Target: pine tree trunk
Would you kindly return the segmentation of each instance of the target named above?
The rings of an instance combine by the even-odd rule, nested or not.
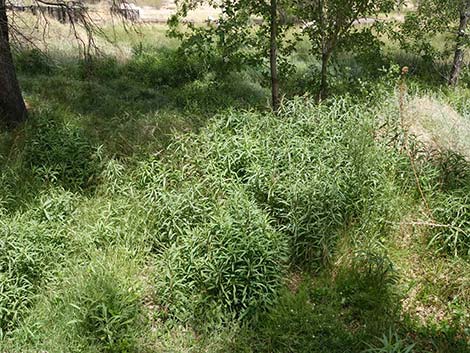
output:
[[[464,59],[464,42],[467,36],[466,32],[470,16],[470,0],[465,0],[462,5],[462,8],[460,14],[460,21],[456,47],[454,59],[449,79],[449,85],[453,86],[457,86]]]
[[[277,42],[278,31],[277,12],[277,0],[271,0],[271,26],[270,49],[270,66],[271,70],[272,106],[274,112],[278,112],[280,105],[280,93],[278,72],[277,61],[277,49],[278,51]]]
[[[5,0],[0,0],[0,124],[10,128],[16,127],[26,119],[27,113],[25,105],[16,75],[10,48],[9,38],[8,23]]]

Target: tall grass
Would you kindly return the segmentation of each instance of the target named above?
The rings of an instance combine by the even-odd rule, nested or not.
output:
[[[209,347],[214,351],[307,351],[358,352],[373,344],[372,350],[407,349],[411,337],[425,342],[417,347],[424,352],[431,342],[457,343],[465,351],[461,325],[445,329],[449,336],[442,338],[442,327],[427,331],[401,310],[408,274],[420,271],[403,270],[395,252],[404,226],[402,220],[412,218],[408,251],[421,245],[418,230],[423,233],[424,246],[440,250],[442,259],[457,256],[463,262],[468,254],[468,176],[465,159],[430,153],[413,144],[418,179],[403,148],[396,97],[382,84],[365,98],[335,97],[318,106],[307,97],[286,100],[278,116],[266,111],[266,92],[248,72],[231,75],[223,82],[205,65],[171,51],[140,46],[126,63],[111,58],[98,60],[86,66],[58,66],[31,52],[18,56],[25,88],[35,110],[25,128],[13,136],[2,134],[0,182],[0,327],[5,351],[138,352],[159,351],[182,338],[181,351]],[[453,305],[461,311],[459,322],[465,322],[466,292],[460,289]],[[416,180],[426,195],[431,210],[427,213]],[[418,223],[440,225],[418,228]],[[419,256],[434,256],[426,249]],[[217,341],[208,339],[217,332]]]
[[[141,285],[135,265],[127,257],[125,251],[115,250],[115,251],[92,255],[90,260],[86,262],[77,261],[69,264],[49,287],[45,287],[30,316],[23,321],[16,335],[15,340],[27,348],[42,349],[53,352],[138,352],[139,341],[146,329],[143,304],[141,298],[143,294]]]
[[[394,203],[400,195],[400,185],[395,182],[398,156],[374,139],[374,129],[372,117],[344,99],[327,106],[316,107],[308,102],[298,100],[285,106],[279,117],[248,114],[231,113],[219,120],[193,142],[194,138],[187,142],[192,150],[199,149],[199,153],[188,161],[204,167],[209,178],[218,178],[244,184],[260,206],[267,210],[276,222],[276,227],[282,232],[289,235],[291,247],[291,258],[294,263],[310,266],[327,261],[332,257],[339,232],[350,223],[375,225],[385,227],[384,219],[392,219],[396,211]]]

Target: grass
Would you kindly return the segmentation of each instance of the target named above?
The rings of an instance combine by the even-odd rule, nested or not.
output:
[[[85,64],[69,53],[52,50],[50,59],[35,51],[18,51],[16,59],[22,86],[33,111],[27,124],[13,133],[0,133],[0,279],[0,351],[19,352],[469,352],[470,318],[468,215],[468,163],[459,149],[435,150],[418,138],[408,141],[410,155],[405,153],[396,90],[397,72],[393,59],[385,70],[345,57],[340,59],[356,69],[344,73],[339,65],[333,88],[336,94],[320,106],[307,96],[295,95],[309,84],[308,69],[315,66],[305,49],[293,59],[301,72],[283,83],[289,90],[278,117],[267,110],[268,96],[263,75],[253,70],[219,76],[209,64],[181,54],[166,38],[151,46],[153,29],[144,28],[141,45],[131,46],[138,34],[115,28],[119,42],[125,49],[126,56],[108,55]],[[468,120],[467,88],[454,91],[422,85],[422,76],[410,77],[408,108],[432,95],[434,104],[464,124]],[[345,94],[348,83],[362,88],[358,94]],[[414,171],[431,210],[427,210],[417,186]],[[435,125],[421,127],[434,134]],[[413,109],[423,119],[430,116]]]

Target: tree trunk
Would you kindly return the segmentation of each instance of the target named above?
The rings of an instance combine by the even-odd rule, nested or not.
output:
[[[457,42],[453,64],[450,75],[449,80],[449,85],[453,86],[457,85],[462,67],[464,60],[464,47],[465,43],[467,26],[469,21],[470,13],[470,0],[465,0],[462,4],[462,8],[460,12],[460,21],[458,33],[456,41]]]
[[[331,53],[329,52],[324,52],[322,55],[321,79],[319,93],[317,99],[318,103],[319,103],[327,97],[328,91],[328,67],[331,55]]]
[[[279,109],[280,105],[280,93],[278,72],[277,61],[277,53],[278,49],[277,42],[278,31],[277,8],[277,0],[271,0],[271,25],[270,48],[270,63],[271,75],[272,103],[273,111],[277,113]]]
[[[16,75],[10,48],[8,27],[8,23],[5,0],[0,0],[0,124],[4,125],[8,128],[12,128],[17,126],[25,120],[27,116],[27,112]]]

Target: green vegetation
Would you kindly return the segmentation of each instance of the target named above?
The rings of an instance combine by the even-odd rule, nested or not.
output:
[[[161,29],[145,28],[140,35],[115,28],[119,45],[127,48],[128,57],[119,57],[114,53],[85,62],[68,52],[55,49],[45,56],[37,51],[18,50],[15,59],[23,90],[32,110],[28,122],[20,128],[0,135],[0,352],[470,352],[470,166],[464,145],[454,136],[470,136],[469,78],[463,75],[460,88],[452,91],[424,59],[409,56],[390,45],[382,51],[352,57],[343,52],[331,66],[330,97],[318,105],[314,97],[320,84],[320,66],[303,42],[289,60],[298,70],[281,81],[286,93],[278,114],[271,113],[265,73],[254,69],[220,73],[220,59],[201,61],[199,56],[183,55],[172,42],[150,36]],[[437,129],[450,115],[460,132]],[[408,79],[400,79],[400,64],[412,68]],[[432,104],[446,114],[425,110]],[[137,36],[143,44],[129,46]],[[441,139],[425,138],[437,133]]]

